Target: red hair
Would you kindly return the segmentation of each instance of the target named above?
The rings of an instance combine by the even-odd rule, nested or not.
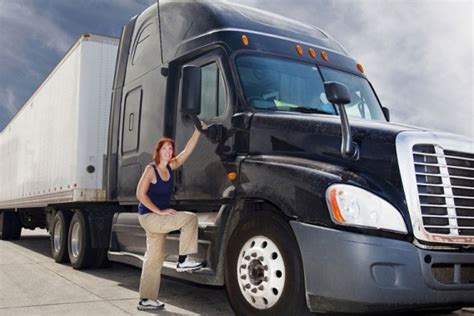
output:
[[[153,153],[152,159],[154,163],[158,166],[160,162],[160,157],[159,153],[161,149],[166,143],[170,143],[172,147],[173,151],[171,159],[175,158],[176,156],[176,154],[174,140],[170,138],[166,137],[161,137],[158,141],[156,145],[155,144],[155,149]]]

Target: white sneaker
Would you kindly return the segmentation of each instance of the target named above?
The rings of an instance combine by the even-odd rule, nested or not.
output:
[[[138,304],[137,309],[140,310],[160,310],[164,308],[165,304],[157,300],[141,299]]]
[[[203,262],[199,262],[187,256],[185,260],[181,263],[178,262],[176,269],[178,273],[179,272],[194,271],[199,269],[203,266]]]

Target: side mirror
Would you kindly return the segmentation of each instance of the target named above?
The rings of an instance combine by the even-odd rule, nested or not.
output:
[[[390,122],[390,112],[388,108],[386,107],[382,107],[382,110],[385,117],[388,122]]]
[[[200,114],[201,110],[201,68],[194,66],[184,66],[182,74],[182,97],[181,112],[188,115],[195,116]]]
[[[324,85],[326,97],[328,101],[336,105],[337,104],[343,105],[351,102],[350,93],[348,89],[344,84],[337,82],[325,82]]]
[[[359,156],[359,150],[357,144],[352,142],[352,135],[348,118],[345,107],[345,104],[351,103],[350,93],[348,89],[344,84],[336,82],[325,82],[324,84],[325,92],[327,100],[336,106],[338,110],[341,121],[341,131],[342,135],[341,148],[341,153],[343,157],[348,159],[357,160]]]

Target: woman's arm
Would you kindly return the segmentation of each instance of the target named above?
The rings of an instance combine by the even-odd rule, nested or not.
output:
[[[200,135],[201,134],[197,128],[195,128],[194,132],[191,137],[188,141],[185,147],[181,153],[177,155],[174,159],[170,161],[169,166],[174,170],[178,169],[189,157],[193,151],[196,146],[199,139]],[[200,122],[204,130],[208,127],[207,126],[204,122]]]
[[[171,209],[160,210],[150,199],[147,194],[149,186],[153,179],[153,168],[148,165],[145,170],[141,177],[137,186],[136,195],[137,199],[143,204],[151,211],[160,215],[174,215],[175,211]]]

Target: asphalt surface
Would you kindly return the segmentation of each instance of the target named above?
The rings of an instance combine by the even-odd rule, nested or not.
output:
[[[160,294],[160,298],[166,305],[166,309],[162,311],[138,311],[136,307],[138,300],[138,290],[140,275],[140,269],[116,263],[105,269],[95,269],[80,271],[72,269],[69,264],[56,264],[50,255],[49,235],[43,230],[32,231],[23,229],[21,240],[15,241],[0,241],[0,315],[141,315],[155,314],[164,315],[233,315],[223,287],[202,286],[163,276]],[[446,315],[474,315],[474,309],[469,309]]]

